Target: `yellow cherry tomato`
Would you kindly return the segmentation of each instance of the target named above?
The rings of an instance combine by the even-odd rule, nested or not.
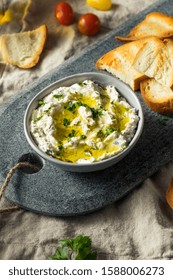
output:
[[[104,11],[111,9],[112,3],[112,1],[110,0],[86,0],[86,3],[90,6],[96,9]]]

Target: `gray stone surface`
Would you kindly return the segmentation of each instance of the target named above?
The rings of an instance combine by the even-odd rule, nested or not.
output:
[[[143,181],[172,159],[173,151],[172,141],[173,125],[173,121],[171,117],[163,126],[163,116],[153,112],[145,106],[142,100],[139,91],[137,94],[143,107],[145,122],[143,134],[140,140],[132,152],[120,163],[104,171],[84,174],[78,174],[61,171],[51,164],[45,163],[43,168],[40,172],[28,175],[18,171],[14,176],[6,194],[7,198],[27,209],[52,215],[75,215],[93,211],[120,199],[136,187]],[[23,120],[24,112],[29,102],[34,95],[49,84],[63,77],[80,72],[91,71],[96,71],[95,66],[96,60],[103,54],[119,45],[114,39],[115,34],[127,34],[130,29],[138,22],[144,18],[144,15],[153,10],[173,14],[172,1],[160,1],[155,5],[144,11],[124,24],[118,29],[108,34],[105,39],[98,42],[76,57],[70,59],[60,68],[55,69],[35,83],[28,89],[22,92],[19,97],[10,103],[6,109],[1,110],[0,137],[0,150],[1,174],[4,179],[5,171],[11,168],[21,156],[21,155],[32,151],[26,141],[23,130]]]

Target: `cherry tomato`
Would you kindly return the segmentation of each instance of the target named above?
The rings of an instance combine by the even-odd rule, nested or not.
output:
[[[60,2],[56,4],[55,9],[55,17],[61,25],[68,25],[72,24],[75,20],[75,18],[74,13],[72,8],[69,3],[64,2]]]
[[[81,16],[78,21],[78,29],[82,34],[87,35],[89,36],[94,35],[100,31],[100,21],[98,17],[94,14],[90,13],[88,13]]]
[[[86,0],[87,4],[92,7],[96,9],[104,11],[107,10],[111,9],[112,3],[112,1],[110,0]]]

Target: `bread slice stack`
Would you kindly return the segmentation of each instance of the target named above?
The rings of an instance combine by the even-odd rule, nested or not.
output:
[[[154,78],[157,81],[162,85],[169,87],[173,87],[173,41],[169,39],[162,41],[160,39],[156,38],[152,38],[147,42],[145,43],[138,53],[134,60],[133,64],[134,68],[143,73],[148,77]]]
[[[96,63],[96,67],[103,70],[106,70],[114,75],[120,79],[124,82],[130,85],[130,87],[134,90],[138,90],[140,85],[140,82],[146,78],[145,74],[144,74],[137,70],[132,66],[135,58],[138,52],[143,45],[146,41],[145,38],[144,40],[140,40],[133,42],[128,43],[121,46],[113,50],[112,50],[100,58]]]
[[[46,41],[47,33],[47,29],[45,25],[43,25],[34,30],[19,33],[11,34],[3,34],[0,39],[0,46],[2,61],[8,64],[15,65],[21,68],[31,68],[35,66],[38,62]]]
[[[134,90],[140,89],[143,98],[147,105],[154,111],[165,114],[173,114],[173,41],[170,36],[173,36],[173,17],[155,12],[148,15],[145,20],[134,28],[125,38],[125,40],[133,37],[133,41],[126,43],[102,56],[96,63],[96,67],[99,69],[106,70],[122,80],[129,85]]]
[[[170,16],[162,13],[157,12],[153,12],[149,14],[148,14],[143,21],[138,24],[132,29],[131,30],[129,34],[125,36],[116,36],[116,39],[123,42],[137,40],[148,37],[153,36],[155,36],[162,39],[167,38],[173,36],[173,17]]]
[[[161,40],[157,38],[151,40],[147,42],[139,51],[135,59],[133,64],[134,68],[146,75],[146,76],[150,78],[145,80],[140,83],[140,88],[142,96],[147,105],[153,110],[158,112],[168,114],[173,113],[173,90],[172,92],[173,86],[173,41],[169,39]]]

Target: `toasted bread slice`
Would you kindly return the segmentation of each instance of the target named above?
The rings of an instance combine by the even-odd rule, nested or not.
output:
[[[42,52],[46,40],[47,34],[47,30],[45,25],[43,25],[38,28],[34,30],[30,31],[12,34],[3,34],[1,37],[1,46],[2,56],[4,61],[9,64],[15,65],[21,68],[30,68],[36,65]]]
[[[148,40],[139,51],[137,54],[133,64],[134,68],[138,71],[139,71],[148,77],[155,78],[155,80],[167,87],[173,87],[173,41],[168,39],[164,40],[164,42],[157,38],[153,37]]]
[[[136,70],[135,69],[132,65],[137,53],[146,41],[147,40],[139,40],[137,41],[128,43],[110,51],[103,56],[96,62],[96,66],[98,69],[105,70],[109,72],[117,77],[129,85],[134,90],[138,90],[140,86],[140,81],[141,81],[146,78],[146,76],[140,72]]]
[[[140,88],[143,99],[148,106],[154,111],[165,114],[172,114],[173,112],[173,92],[171,88],[164,86],[159,83],[154,79],[152,79],[148,78],[140,83]]]
[[[165,38],[172,37],[173,35],[173,17],[170,16],[162,13],[157,12],[153,12],[149,14],[148,14],[145,19],[133,28],[128,35],[123,37],[119,36],[116,36],[116,39],[122,41],[131,41],[140,39],[145,38],[151,36],[155,36],[159,38]]]

